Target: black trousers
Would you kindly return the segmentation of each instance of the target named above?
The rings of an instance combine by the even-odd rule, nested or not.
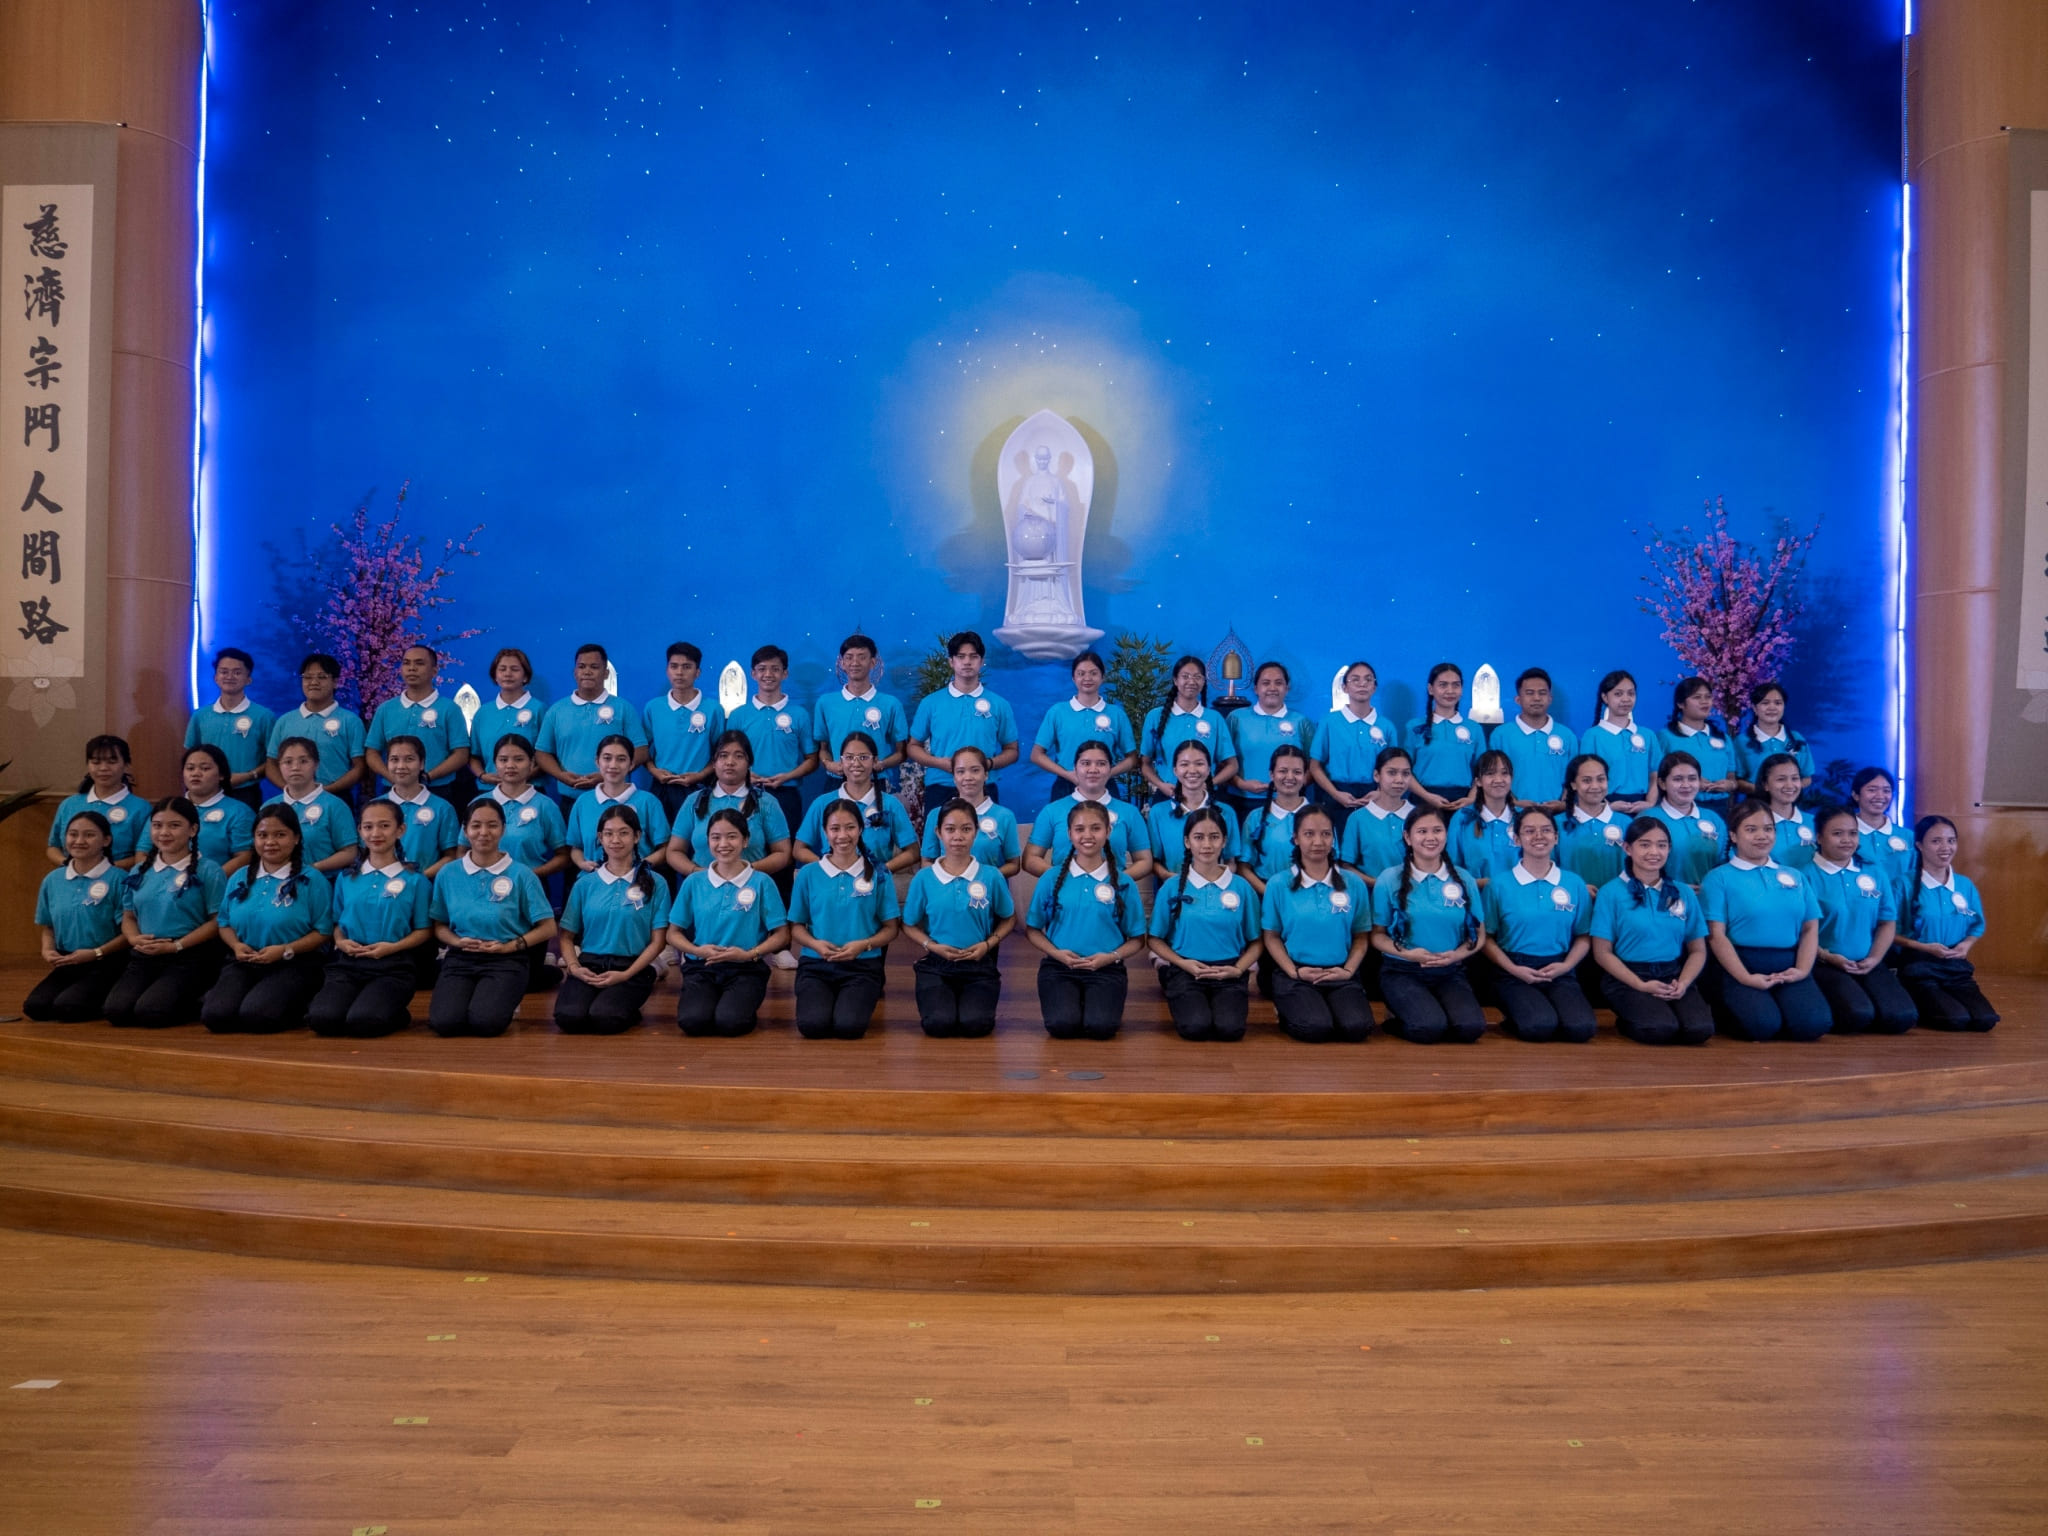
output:
[[[325,958],[317,953],[264,966],[232,960],[226,964],[201,1002],[200,1018],[211,1033],[273,1033],[304,1026],[309,1003],[321,986]]]
[[[803,1038],[855,1040],[864,1036],[885,986],[883,956],[832,963],[815,957],[801,957],[794,982],[796,1023]]]
[[[227,789],[226,794],[254,810],[260,809],[266,781],[259,779],[243,785]]]
[[[1322,794],[1318,791],[1313,798],[1329,813],[1333,823],[1334,841],[1332,857],[1341,845],[1346,825],[1353,811],[1333,798]],[[1333,780],[1332,782],[1338,790],[1356,797],[1364,798],[1375,792],[1372,782]]]
[[[1001,989],[1000,971],[992,954],[977,961],[951,961],[927,954],[915,963],[915,994],[923,1033],[934,1038],[981,1038],[992,1033]]]
[[[1404,962],[1383,958],[1380,985],[1389,1009],[1387,1031],[1419,1045],[1443,1042],[1472,1043],[1484,1035],[1486,1018],[1461,964],[1427,969]]]
[[[1898,977],[1882,964],[1863,975],[1853,975],[1825,962],[1816,963],[1811,977],[1828,1003],[1836,1032],[1902,1033],[1912,1028],[1919,1018],[1919,1010]]]
[[[1494,978],[1497,999],[1509,1026],[1521,1040],[1538,1042],[1559,1039],[1576,1044],[1591,1040],[1596,1028],[1592,1006],[1586,997],[1575,970],[1543,985],[1525,983],[1496,968]],[[1536,957],[1509,951],[1509,958],[1516,964],[1533,969],[1557,963],[1563,956]]]
[[[342,957],[328,961],[322,985],[306,1008],[307,1022],[316,1035],[341,1038],[379,1038],[407,1028],[410,1023],[409,1005],[419,986],[420,972],[415,950],[373,960]]]
[[[197,1022],[200,1003],[217,976],[227,952],[219,941],[211,940],[178,952],[156,955],[130,954],[128,964],[107,995],[104,1006],[108,1022],[121,1027],[162,1028]]]
[[[1931,957],[1912,957],[1899,967],[1899,978],[1918,1010],[1920,1022],[1927,1027],[1947,1030],[1986,1031],[1998,1024],[2000,1016],[1976,983],[1972,962]]]
[[[1248,978],[1242,975],[1226,980],[1202,980],[1175,966],[1170,965],[1159,970],[1159,981],[1178,1035],[1188,1041],[1240,1041],[1245,1033],[1250,989]]]
[[[769,971],[764,961],[743,962],[687,962],[681,970],[681,989],[677,1006],[677,1025],[685,1035],[735,1037],[746,1035],[755,1028],[758,1011],[767,990]]]
[[[56,967],[30,990],[21,1007],[25,1017],[35,1021],[82,1022],[103,1018],[105,999],[128,965],[129,956],[126,950],[100,959]]]
[[[444,1038],[460,1036],[497,1037],[507,1030],[527,989],[529,961],[526,954],[482,955],[452,948],[445,958],[430,998],[428,1024],[435,1034]]]
[[[621,1033],[638,1023],[658,975],[651,963],[631,978],[600,989],[564,972],[555,1000],[554,1021],[562,1033],[606,1035]],[[627,970],[638,956],[584,953],[578,957],[582,967],[597,974],[606,974]]]
[[[1047,956],[1042,958],[1036,978],[1042,1018],[1047,1033],[1055,1038],[1106,1040],[1113,1038],[1120,1028],[1128,984],[1127,971],[1121,961],[1097,970],[1077,970]]]
[[[1618,1031],[1625,1037],[1646,1045],[1705,1045],[1715,1033],[1711,1010],[1697,985],[1688,987],[1678,999],[1669,1001],[1636,990],[1613,976],[1603,973],[1600,990],[1617,1017]],[[1635,975],[1646,981],[1675,981],[1682,968],[1681,962],[1630,962],[1624,962]]]
[[[1273,996],[1282,1029],[1292,1038],[1307,1043],[1364,1042],[1373,1029],[1372,1007],[1362,983],[1355,976],[1344,980],[1311,982],[1288,976],[1284,971],[1275,971]]]
[[[1715,1005],[1720,1025],[1737,1038],[1760,1042],[1779,1038],[1810,1042],[1828,1033],[1833,1021],[1827,1000],[1810,976],[1764,990],[1734,983],[1717,963],[1708,964],[1708,994]],[[1768,974],[1788,968],[1797,956],[1794,948],[1737,946],[1736,953],[1751,974]]]

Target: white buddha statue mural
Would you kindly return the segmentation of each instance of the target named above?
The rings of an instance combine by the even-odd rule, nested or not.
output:
[[[998,460],[998,482],[1007,542],[1009,580],[1004,623],[995,638],[1032,659],[1070,659],[1102,636],[1102,631],[1086,627],[1079,570],[1093,485],[1093,459],[1086,442],[1069,420],[1043,409],[1022,423],[1007,439]]]

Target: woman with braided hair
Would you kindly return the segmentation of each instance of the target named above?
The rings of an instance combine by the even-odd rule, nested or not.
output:
[[[1182,830],[1186,855],[1176,878],[1162,884],[1155,898],[1150,928],[1150,948],[1162,963],[1160,983],[1180,1038],[1192,1041],[1236,1041],[1244,1035],[1249,995],[1248,974],[1262,953],[1260,900],[1248,881],[1225,866],[1231,829],[1223,812],[1211,804],[1189,812]]]

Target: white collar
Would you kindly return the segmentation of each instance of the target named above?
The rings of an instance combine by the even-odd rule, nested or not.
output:
[[[496,863],[490,866],[482,866],[476,863],[471,853],[465,853],[461,861],[462,868],[465,874],[472,876],[482,873],[500,874],[512,864],[511,856],[501,850],[500,857]]]
[[[865,692],[857,694],[852,692],[842,685],[841,691],[843,699],[850,702],[857,701],[865,702],[873,700],[877,694],[876,686],[871,682]]]
[[[1206,790],[1201,801],[1193,804],[1180,803],[1178,807],[1185,816],[1210,805],[1212,798]]]
[[[1620,726],[1610,724],[1604,715],[1597,728],[1618,736],[1625,733],[1633,734],[1638,730],[1631,714]]]
[[[1495,813],[1485,806],[1482,801],[1479,807],[1479,819],[1483,825],[1508,821],[1513,817],[1513,806],[1511,801],[1508,809],[1500,813]]]
[[[529,707],[533,701],[529,690],[522,693],[519,698],[509,701],[505,700],[501,694],[493,701],[498,709],[520,709]]]
[[[748,792],[748,786],[743,785],[739,789],[728,791],[714,778],[710,786],[713,799],[725,799],[743,802]]]
[[[581,696],[579,692],[572,691],[568,698],[569,702],[582,707],[588,707],[603,704],[612,700],[615,696],[606,691],[602,693],[595,699],[587,699]]]
[[[765,700],[757,694],[751,696],[751,703],[754,708],[765,711],[787,711],[792,701],[790,696],[785,692],[781,697],[772,703]]]
[[[64,870],[66,880],[85,879],[90,880],[103,878],[113,867],[110,860],[103,858],[97,865],[81,874],[75,868],[74,864],[67,860]]]
[[[1426,874],[1410,862],[1408,868],[1412,881],[1420,881],[1434,878],[1449,884],[1451,867],[1447,857],[1435,872]]]
[[[703,694],[701,688],[695,690],[692,697],[686,701],[677,701],[672,688],[663,695],[665,700],[672,711],[688,709],[694,710],[698,704],[702,702]]]
[[[1920,875],[1920,883],[1923,888],[1932,889],[1954,889],[1954,870],[1952,865],[1942,878],[1937,880],[1923,868]]]
[[[1285,719],[1289,713],[1285,702],[1278,711],[1268,711],[1261,704],[1254,702],[1250,707],[1252,713],[1264,718],[1275,719]]]
[[[402,859],[397,857],[394,850],[394,857],[392,863],[381,868],[376,866],[366,857],[358,869],[358,874],[389,878],[395,875],[402,875],[404,867]]]
[[[274,869],[258,861],[257,876],[261,878],[282,881],[290,878],[292,872],[289,863]]]
[[[393,803],[405,805],[420,806],[428,804],[432,797],[429,787],[423,782],[416,797],[410,799],[399,796],[395,789],[387,791],[385,798]]]
[[[338,701],[318,710],[311,710],[303,701],[297,711],[306,718],[324,718],[334,713],[338,706]]]
[[[1411,803],[1404,800],[1396,811],[1383,810],[1374,799],[1368,798],[1362,807],[1369,812],[1379,821],[1391,818],[1405,822],[1414,809]]]
[[[600,878],[601,882],[607,886],[623,882],[631,881],[637,871],[622,875],[615,874],[609,868],[607,864],[600,864],[595,871]]]
[[[1196,889],[1204,889],[1212,887],[1223,890],[1228,888],[1233,878],[1232,872],[1226,867],[1222,868],[1218,877],[1212,880],[1204,878],[1190,866],[1187,871],[1189,886]]]
[[[1689,819],[1702,819],[1703,811],[1696,798],[1690,809],[1685,811],[1679,811],[1667,801],[1660,801],[1656,809],[1664,814],[1670,819],[1676,820]]]
[[[1613,820],[1614,814],[1612,805],[1605,806],[1598,816],[1587,815],[1575,802],[1571,813],[1575,821],[1581,825],[1596,822],[1607,824]]]
[[[1069,708],[1076,713],[1086,713],[1090,714],[1104,712],[1108,703],[1107,698],[1094,705],[1086,705],[1076,696],[1069,700]]]
[[[1536,883],[1547,883],[1553,886],[1561,885],[1561,867],[1553,857],[1547,874],[1539,877],[1529,873],[1522,861],[1518,859],[1512,868],[1512,875],[1517,885],[1524,886]]]
[[[840,800],[859,805],[872,810],[878,808],[879,800],[879,791],[873,784],[865,796],[857,797],[848,794],[843,783],[838,789],[837,793]]]
[[[1457,724],[1465,722],[1461,712],[1455,711],[1448,716],[1436,716],[1433,707],[1426,719],[1427,724]]]
[[[295,799],[288,789],[280,789],[280,798],[288,804],[295,806],[311,805],[320,800],[325,793],[324,788],[316,784],[312,792],[303,798]]]
[[[990,798],[985,797],[975,808],[977,817],[986,815],[994,803]]]
[[[940,884],[950,884],[957,880],[975,881],[980,877],[981,867],[977,861],[970,860],[969,868],[963,873],[956,875],[948,872],[944,867],[942,862],[936,862],[930,867],[936,879]]]
[[[189,848],[187,854],[181,859],[175,862],[168,861],[160,852],[155,858],[152,865],[152,870],[184,871],[193,866],[194,854]]]
[[[530,782],[525,790],[518,796],[509,796],[504,793],[502,785],[492,787],[492,796],[502,804],[525,804],[531,801],[537,792],[535,788]]]
[[[737,875],[729,878],[721,875],[714,866],[706,866],[705,871],[712,886],[718,888],[726,886],[745,887],[755,872],[750,864]]]
[[[858,879],[862,865],[858,860],[851,867],[843,868],[837,865],[829,851],[816,861],[829,879],[844,876]]]
[[[119,785],[113,795],[102,798],[96,788],[87,790],[85,798],[87,804],[117,804],[126,799],[133,792],[125,785]]]
[[[1083,803],[1108,805],[1114,798],[1106,785],[1099,796],[1093,797],[1083,794],[1077,786],[1068,798],[1075,803]]]
[[[1295,875],[1301,882],[1300,888],[1304,889],[1318,885],[1333,887],[1332,877],[1337,867],[1334,858],[1329,868],[1321,877],[1308,877],[1305,870],[1297,868]]]
[[[1803,825],[1805,819],[1802,813],[1796,805],[1793,812],[1790,816],[1780,816],[1773,810],[1774,821],[1778,823],[1790,823],[1796,825]]]
[[[1753,739],[1759,743],[1774,741],[1790,741],[1786,727],[1782,724],[1770,732],[1764,732],[1758,723],[1753,722],[1751,734]]]
[[[424,698],[414,700],[402,690],[398,698],[403,708],[424,709],[434,706],[439,700],[438,689],[432,689]]]
[[[593,786],[593,793],[597,802],[601,804],[631,803],[636,789],[629,780],[618,795],[607,795],[602,784]]]
[[[1728,861],[1731,866],[1743,872],[1778,868],[1775,860],[1767,859],[1761,863],[1752,863],[1739,856],[1731,856]]]
[[[197,800],[193,802],[196,809],[208,809],[222,802],[227,798],[225,790],[217,790],[213,796],[203,800]]]
[[[1363,716],[1355,714],[1348,700],[1336,710],[1349,723],[1372,725],[1378,723],[1378,714],[1376,706]]]
[[[1170,713],[1174,715],[1200,717],[1206,714],[1206,705],[1199,704],[1193,709],[1182,708],[1176,697],[1170,708]]]
[[[1816,853],[1812,862],[1814,866],[1831,875],[1854,872],[1857,867],[1853,859],[1847,865],[1837,865],[1832,863],[1823,855]]]
[[[1269,821],[1277,819],[1290,819],[1308,803],[1305,796],[1302,805],[1290,809],[1281,807],[1275,803],[1268,801],[1262,808],[1266,813]]]
[[[245,695],[241,703],[233,707],[227,707],[218,697],[212,704],[213,712],[220,714],[240,714],[248,710],[251,702]]]
[[[1106,857],[1103,862],[1093,870],[1086,869],[1080,866],[1077,859],[1070,859],[1068,867],[1069,876],[1078,879],[1091,879],[1106,883],[1111,879],[1110,864]]]
[[[1710,734],[1711,726],[1694,726],[1680,719],[1676,726],[1678,732],[1687,736],[1692,736]]]
[[[1892,835],[1897,829],[1897,824],[1887,815],[1884,821],[1874,826],[1865,821],[1859,811],[1856,817],[1859,832],[1883,836]]]
[[[946,691],[953,696],[959,698],[980,697],[985,689],[985,684],[980,683],[970,692],[960,690],[954,682],[948,682]]]
[[[1547,715],[1541,726],[1530,726],[1519,712],[1513,721],[1525,735],[1547,735],[1552,733],[1554,729],[1554,718]]]

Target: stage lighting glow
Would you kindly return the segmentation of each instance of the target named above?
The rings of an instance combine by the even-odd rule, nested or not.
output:
[[[201,703],[201,657],[206,645],[213,598],[214,561],[210,542],[213,523],[208,505],[206,412],[208,382],[205,365],[208,351],[207,316],[205,299],[206,233],[206,161],[209,94],[214,43],[212,5],[208,0],[201,5],[202,49],[198,82],[198,125],[194,273],[195,335],[193,366],[193,421],[190,518],[193,542],[191,635],[188,662],[188,692],[193,709]]]

